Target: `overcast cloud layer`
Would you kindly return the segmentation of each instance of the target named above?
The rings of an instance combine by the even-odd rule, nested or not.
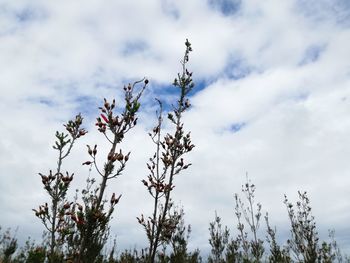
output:
[[[124,194],[112,222],[113,235],[117,235],[119,249],[141,247],[146,244],[145,234],[135,218],[142,213],[150,214],[151,201],[141,181],[147,175],[146,162],[153,152],[152,144],[147,135],[156,120],[154,97],[159,97],[165,101],[171,101],[173,92],[167,92],[180,67],[179,62],[184,50],[184,39],[189,38],[194,49],[189,68],[194,71],[194,81],[199,84],[191,99],[193,107],[185,115],[185,128],[191,131],[196,148],[188,157],[194,165],[175,180],[176,186],[173,198],[176,204],[184,205],[186,222],[192,225],[191,247],[208,251],[208,226],[216,210],[225,223],[234,229],[233,194],[240,191],[246,172],[257,187],[256,198],[263,206],[263,211],[269,211],[271,224],[276,225],[281,239],[288,238],[288,220],[283,201],[283,193],[294,201],[298,190],[308,190],[321,237],[326,238],[328,229],[335,229],[338,242],[344,251],[350,251],[350,190],[350,5],[348,0],[241,0],[180,0],[78,1],[0,1],[0,225],[6,228],[19,226],[18,235],[23,241],[29,235],[39,240],[43,227],[30,210],[47,200],[37,173],[55,168],[56,152],[51,148],[55,131],[62,128],[62,124],[80,111],[85,117],[85,127],[91,132],[78,143],[65,167],[76,174],[72,190],[83,187],[89,169],[80,166],[88,157],[85,151],[85,144],[107,145],[103,137],[95,132],[94,119],[98,113],[96,109],[104,97],[120,99],[122,85],[148,76],[151,84],[142,101],[143,108],[139,126],[130,133],[123,148],[132,150],[131,160],[123,176],[108,185],[110,191]]]

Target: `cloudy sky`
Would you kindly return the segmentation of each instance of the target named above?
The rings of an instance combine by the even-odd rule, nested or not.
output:
[[[96,1],[0,0],[0,224],[3,228],[20,226],[17,235],[23,241],[28,235],[40,240],[43,227],[30,210],[48,199],[37,173],[55,169],[57,153],[52,149],[55,130],[62,130],[62,124],[80,112],[85,116],[85,127],[90,131],[76,146],[63,168],[76,174],[71,193],[77,188],[82,188],[89,172],[80,164],[88,159],[85,144],[108,145],[102,136],[95,131],[94,122],[100,105],[104,97],[121,101],[121,91],[124,84],[146,77],[150,79],[150,85],[141,101],[143,106],[138,127],[131,131],[122,148],[132,151],[131,159],[124,175],[108,185],[108,191],[124,194],[112,222],[112,230],[120,249],[145,246],[146,242],[145,234],[135,218],[142,213],[150,215],[151,201],[141,181],[147,175],[146,162],[153,152],[154,148],[147,134],[156,121],[154,97],[172,102],[174,93],[170,85],[180,68],[179,62],[184,50],[184,42],[187,37],[193,46],[189,68],[193,71],[194,81],[198,84],[191,96],[192,108],[185,115],[185,128],[192,131],[192,138],[197,147],[186,157],[194,165],[176,178],[173,198],[176,204],[184,205],[186,222],[192,225],[191,247],[208,251],[209,225],[216,210],[225,224],[234,229],[235,225],[233,196],[246,180],[246,172],[257,187],[256,197],[263,207],[263,212],[269,211],[271,224],[276,225],[281,239],[288,237],[288,220],[282,197],[285,193],[293,201],[297,200],[297,190],[306,190],[309,194],[321,237],[326,237],[328,229],[335,229],[338,242],[345,251],[350,251],[350,190],[350,5],[348,0],[162,0]]]

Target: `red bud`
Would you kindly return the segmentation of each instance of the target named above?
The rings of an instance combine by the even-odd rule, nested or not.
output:
[[[109,122],[107,118],[104,114],[101,114],[102,119],[107,123]]]

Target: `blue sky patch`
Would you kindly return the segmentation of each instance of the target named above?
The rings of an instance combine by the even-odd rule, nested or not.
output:
[[[348,27],[350,26],[350,1],[348,0],[338,0],[337,3],[338,4],[334,6],[334,8],[336,15],[336,22],[341,25]]]
[[[315,62],[319,59],[322,52],[326,49],[326,45],[311,45],[313,46],[309,46],[305,51],[303,57],[300,62],[299,65],[304,65]]]
[[[53,107],[57,105],[55,102],[47,97],[29,97],[26,101],[33,104],[38,104],[43,105],[49,107]]]
[[[171,111],[172,109],[172,105],[176,105],[180,92],[180,88],[172,85],[161,85],[157,84],[151,86],[151,89],[147,90],[146,89],[147,96],[150,101],[150,103],[154,103],[154,98],[156,98],[161,99],[163,106],[164,111]],[[194,81],[195,85],[194,87],[187,96],[191,102],[191,97],[193,96],[202,90],[209,85],[205,80],[198,80],[197,82],[195,78]]]
[[[33,11],[27,8],[22,10],[21,10],[15,14],[16,18],[19,22],[26,22],[32,19],[33,19],[34,15]]]
[[[224,71],[226,76],[231,79],[237,80],[245,77],[249,75],[252,71],[252,67],[251,67],[245,63],[244,59],[237,57],[235,57],[231,56],[226,66]]]
[[[235,14],[240,8],[241,4],[241,0],[209,0],[208,2],[210,6],[214,7],[216,10],[220,11],[223,15],[227,16]]]
[[[141,41],[130,41],[126,42],[122,49],[122,54],[125,56],[130,56],[137,53],[141,53],[148,49],[148,45],[145,42]]]
[[[246,123],[244,122],[239,122],[237,123],[233,123],[229,128],[229,129],[232,133],[236,133],[240,131],[240,130],[246,126]]]
[[[194,83],[195,85],[191,92],[190,91],[189,96],[193,96],[199,92],[203,90],[212,83],[209,81],[203,80],[205,79],[199,80],[194,79]]]
[[[171,104],[175,105],[178,98],[178,93],[179,95],[180,90],[179,88],[172,85],[152,85],[152,90],[150,90],[150,94],[151,103],[153,103],[155,98],[160,99],[163,105],[163,109],[167,111],[172,109],[171,108]]]
[[[349,27],[350,25],[350,0],[331,0],[333,1],[325,0],[297,0],[295,4],[298,13],[299,13],[310,19],[311,19],[318,23],[322,21],[328,20],[333,21],[338,24],[342,26]]]
[[[301,93],[295,96],[295,100],[298,101],[306,101],[310,96],[311,95],[307,92],[302,92],[304,93]]]
[[[98,107],[101,106],[97,103],[102,99],[97,99],[94,97],[83,95],[81,95],[74,98],[74,103],[76,106],[76,107],[75,111],[78,113],[82,113],[83,116],[88,117],[94,117],[98,115]]]
[[[176,95],[177,96],[179,94],[180,90],[180,88],[175,86],[171,84],[167,85],[152,85],[153,91],[161,96],[168,95],[172,96]],[[209,83],[205,80],[197,80],[194,78],[193,82],[195,85],[188,95],[190,97],[194,95],[207,87],[207,86],[211,84]]]
[[[26,6],[22,9],[13,11],[13,14],[18,23],[25,23],[32,22],[32,21],[45,19],[47,16],[46,12],[41,8],[39,7],[35,7],[35,8]]]
[[[53,106],[54,106],[54,102],[51,100],[47,98],[41,98],[37,101],[41,104],[43,104],[50,107]]]
[[[161,3],[162,11],[168,16],[176,20],[178,20],[180,17],[180,12],[178,8],[172,3],[168,0],[162,0]]]
[[[1,26],[0,31],[0,37],[16,33],[18,29],[19,29],[24,25],[29,22],[40,19],[45,18],[44,12],[43,11],[39,9],[35,10],[31,8],[26,7],[21,9],[15,9],[9,5],[4,4],[0,4],[0,17],[5,18],[3,19],[7,19],[12,22],[10,23],[5,23]]]

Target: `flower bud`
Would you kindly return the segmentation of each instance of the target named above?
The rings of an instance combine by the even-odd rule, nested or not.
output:
[[[126,163],[129,159],[130,151],[124,158],[124,159]]]
[[[142,180],[142,182],[147,188],[148,186],[148,184],[146,180]]]
[[[87,145],[88,149],[89,156],[90,154],[91,156],[93,152],[89,145]]]
[[[123,154],[121,152],[116,155],[116,159],[119,161],[122,161],[124,158]]]
[[[86,130],[82,129],[80,131],[79,129],[79,134],[80,136],[84,136],[87,132]]]
[[[107,118],[104,114],[101,114],[102,119],[107,123],[109,122]]]
[[[104,107],[108,110],[110,109],[110,106],[108,102],[107,101],[104,103]]]

